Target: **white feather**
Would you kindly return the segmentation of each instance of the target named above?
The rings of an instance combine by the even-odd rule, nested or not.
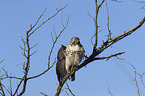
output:
[[[82,47],[77,44],[78,45],[68,45],[66,48],[66,69],[68,73],[71,71],[71,67],[75,65],[78,65],[81,61],[84,56],[84,52],[85,52],[83,47]]]

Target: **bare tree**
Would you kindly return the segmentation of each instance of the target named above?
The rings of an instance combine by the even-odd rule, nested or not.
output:
[[[69,20],[69,15],[68,17],[67,15],[68,19],[65,25],[64,25],[62,21],[62,24],[63,28],[59,33],[58,35],[57,35],[54,30],[55,38],[53,36],[52,39],[53,43],[51,49],[49,53],[48,58],[47,68],[42,72],[34,76],[32,76],[28,77],[28,72],[29,74],[31,63],[30,65],[30,60],[33,54],[34,54],[38,51],[31,52],[32,49],[36,46],[38,45],[36,44],[33,46],[31,46],[29,40],[30,42],[30,37],[40,28],[47,22],[53,18],[64,9],[65,9],[67,5],[61,8],[56,10],[56,13],[52,15],[52,16],[48,18],[43,22],[39,25],[38,24],[39,21],[44,14],[46,10],[46,8],[44,11],[39,17],[35,24],[32,27],[32,24],[30,24],[30,28],[27,32],[26,30],[26,36],[25,40],[22,36],[22,41],[24,46],[22,48],[20,45],[20,47],[23,51],[22,55],[25,57],[26,61],[23,65],[23,69],[24,75],[22,77],[10,76],[7,71],[3,68],[2,68],[5,73],[5,74],[0,77],[0,88],[1,92],[0,93],[2,96],[6,96],[5,91],[6,90],[11,96],[15,96],[16,95],[21,96],[25,93],[27,85],[27,82],[30,80],[41,76],[47,72],[52,68],[56,61],[54,61],[52,65],[50,65],[50,61],[52,52],[56,43],[58,39],[64,31],[66,28],[68,24]],[[11,91],[14,90],[11,83],[11,79],[15,79],[20,81],[19,82],[14,92]],[[4,79],[10,79],[10,84],[9,88],[5,88],[7,87],[3,84],[2,85],[2,80],[6,80]],[[1,63],[5,60],[3,59],[0,63]],[[21,85],[22,87],[20,90]]]
[[[63,7],[62,7],[59,9],[57,9],[55,14],[54,14],[39,25],[38,24],[39,21],[44,14],[46,10],[46,8],[44,11],[39,17],[34,25],[30,24],[30,28],[27,32],[26,30],[26,36],[25,40],[22,36],[23,48],[21,45],[20,48],[22,49],[23,53],[22,55],[24,56],[26,61],[25,62],[23,65],[23,72],[24,72],[23,76],[20,77],[14,76],[9,75],[8,71],[6,71],[3,67],[2,70],[3,70],[5,74],[1,75],[0,78],[0,93],[2,96],[6,96],[6,92],[10,94],[12,96],[16,96],[16,95],[20,96],[24,94],[25,93],[28,86],[27,87],[27,82],[32,79],[37,78],[43,75],[49,71],[53,66],[56,62],[56,60],[54,60],[53,64],[50,64],[50,63],[52,52],[56,43],[58,39],[65,30],[68,25],[69,20],[69,16],[67,16],[68,19],[65,25],[62,19],[62,25],[63,27],[59,34],[57,35],[54,27],[54,33],[52,33],[56,36],[54,38],[51,33],[53,43],[51,47],[51,49],[48,56],[47,68],[42,72],[33,76],[29,76],[28,78],[28,74],[31,70],[30,69],[31,65],[30,63],[31,57],[38,51],[31,52],[34,47],[38,45],[36,44],[32,46],[31,45],[29,41],[30,41],[30,37],[47,22],[53,18],[63,10],[65,9],[67,5]],[[71,90],[69,86],[66,81],[70,76],[71,75],[75,73],[76,71],[81,70],[81,68],[89,64],[94,61],[99,60],[104,60],[104,59],[108,60],[113,57],[116,57],[125,53],[126,52],[121,52],[113,54],[109,56],[103,57],[97,57],[100,53],[104,52],[104,50],[108,49],[110,46],[119,41],[130,35],[138,29],[143,25],[145,21],[145,17],[143,17],[143,19],[139,21],[139,24],[138,24],[134,27],[124,32],[123,32],[117,36],[112,38],[111,32],[109,26],[109,14],[107,4],[107,0],[106,1],[107,14],[108,18],[107,25],[108,35],[107,33],[108,38],[104,43],[103,41],[102,45],[98,46],[98,38],[99,34],[98,25],[98,15],[101,7],[105,2],[105,0],[102,0],[100,4],[99,5],[97,0],[95,0],[95,6],[96,10],[95,12],[95,16],[90,15],[88,11],[88,15],[92,18],[94,22],[95,28],[94,36],[91,38],[95,38],[95,43],[93,44],[93,48],[92,52],[90,56],[86,56],[86,58],[79,66],[75,66],[71,72],[71,73],[66,74],[66,75],[61,82],[61,85],[58,85],[58,87],[56,91],[55,96],[59,96],[59,95],[61,91],[65,91],[67,95],[67,92],[64,90],[68,90],[71,94],[71,95],[75,96]],[[136,77],[137,75],[140,76],[140,77],[143,87],[145,87],[142,77],[144,76],[145,72],[143,74],[139,74],[136,70],[134,66],[132,64],[128,64],[133,68],[135,75],[134,81],[136,82],[136,86],[138,91],[138,95],[140,96],[139,88],[137,82]],[[17,86],[15,89],[13,88],[11,79],[17,80],[19,81]],[[7,78],[10,82],[10,85],[8,89],[3,82],[1,81],[6,80]],[[109,88],[108,87],[108,92],[109,92],[111,96],[113,96]],[[67,88],[63,88],[64,83],[65,84],[67,85]],[[39,92],[45,96],[47,96],[47,95],[41,92]],[[114,1],[120,2],[122,1],[116,0],[111,0]],[[0,61],[1,64],[4,60],[4,59]],[[135,2],[137,1],[131,0]],[[12,91],[13,89],[14,91],[14,92]],[[143,2],[138,2],[141,3]]]
[[[98,4],[97,0],[95,0],[96,12],[95,17],[94,17],[89,14],[89,17],[90,15],[93,19],[95,24],[95,42],[93,47],[92,54],[86,58],[87,59],[83,61],[83,63],[78,66],[75,66],[72,72],[67,74],[66,75],[63,79],[61,83],[62,84],[58,86],[55,96],[58,96],[59,95],[62,88],[65,82],[70,76],[70,75],[75,73],[75,72],[79,70],[83,67],[87,65],[93,61],[98,60],[110,59],[112,57],[117,57],[117,56],[122,54],[126,52],[120,52],[109,56],[103,57],[95,57],[98,55],[108,48],[109,47],[120,40],[121,40],[130,35],[138,29],[143,25],[145,21],[145,17],[143,17],[143,19],[134,27],[113,38],[111,38],[111,32],[109,28],[109,14],[108,17],[108,21],[107,25],[108,29],[108,40],[106,40],[106,41],[102,43],[102,45],[98,47],[97,44],[98,46],[98,34],[99,36],[98,32],[99,34],[98,27],[98,16],[100,7],[102,6],[105,0],[101,0],[103,1],[99,4]],[[108,6],[107,8],[107,15],[108,13]],[[107,5],[107,0],[106,1],[106,7]]]

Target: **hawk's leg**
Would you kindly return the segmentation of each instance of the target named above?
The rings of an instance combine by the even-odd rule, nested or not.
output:
[[[71,68],[71,72],[75,70],[73,69],[78,65],[73,65]]]

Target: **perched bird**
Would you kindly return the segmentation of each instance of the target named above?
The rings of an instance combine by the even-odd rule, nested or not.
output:
[[[72,70],[74,66],[80,65],[79,64],[82,60],[82,59],[85,55],[85,51],[83,47],[80,42],[79,38],[77,37],[72,37],[70,44],[66,47],[63,45],[60,46],[57,56],[56,72],[59,83],[61,82],[61,81],[67,73],[71,73]],[[74,81],[75,79],[75,73],[71,75],[71,81]]]

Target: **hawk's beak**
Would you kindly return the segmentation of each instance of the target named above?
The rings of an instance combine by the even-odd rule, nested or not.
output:
[[[79,44],[81,42],[77,41],[76,40],[76,44]]]

